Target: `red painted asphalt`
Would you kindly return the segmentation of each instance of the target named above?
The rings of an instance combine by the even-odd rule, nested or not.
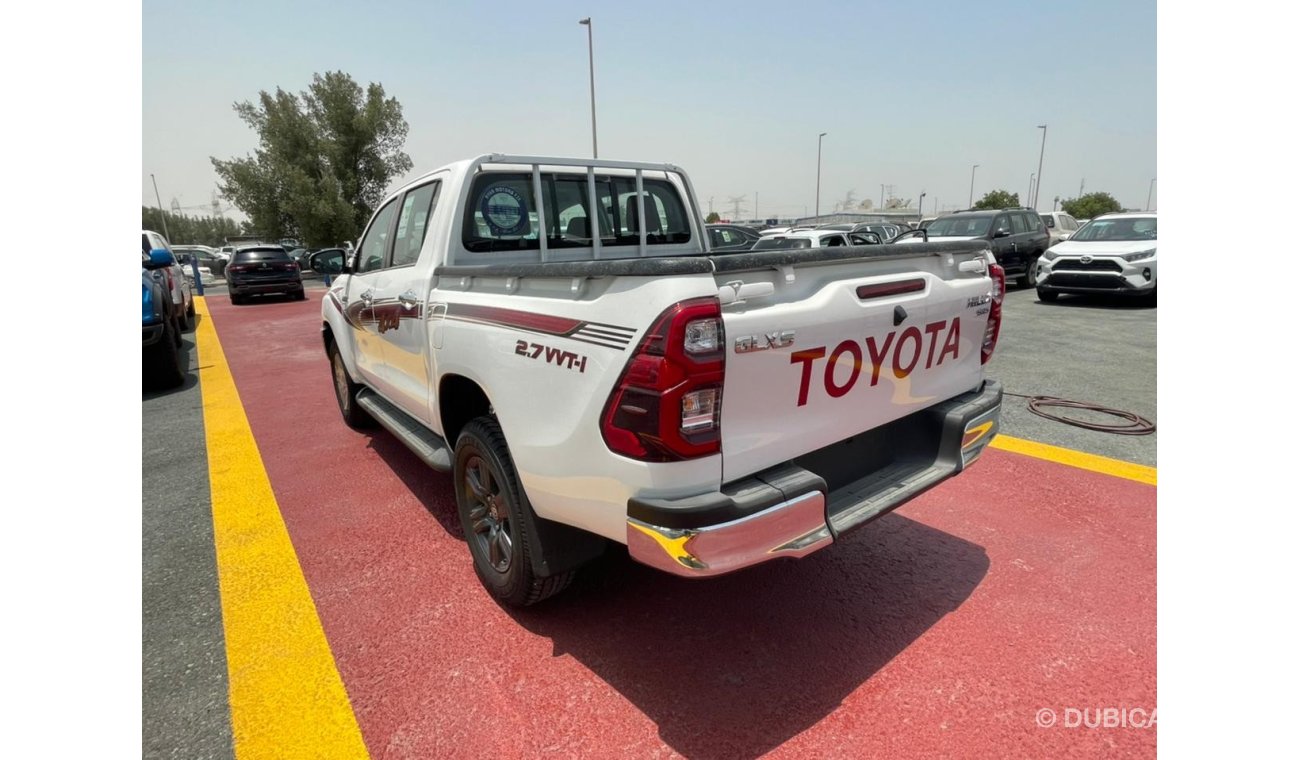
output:
[[[587,570],[563,596],[525,612],[506,612],[478,586],[459,524],[448,477],[429,470],[386,432],[354,433],[339,419],[319,332],[320,290],[307,301],[232,306],[222,297],[208,303],[284,517],[369,750],[374,757],[755,757],[957,756],[968,757],[1155,755],[1156,729],[1037,727],[1038,710],[1154,709],[1156,702],[1156,488],[995,449],[971,470],[810,558],[776,562],[706,582],[677,579],[637,565],[618,551]]]

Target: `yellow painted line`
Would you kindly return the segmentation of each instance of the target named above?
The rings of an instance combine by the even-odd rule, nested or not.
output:
[[[1155,486],[1157,478],[1156,468],[1101,456],[999,434],[990,443],[991,447],[1059,463],[1091,471],[1131,480]]]
[[[217,563],[229,677],[229,696],[235,755],[240,758],[360,758],[369,756],[281,514],[204,298],[195,298],[200,317],[195,335],[198,348]]]

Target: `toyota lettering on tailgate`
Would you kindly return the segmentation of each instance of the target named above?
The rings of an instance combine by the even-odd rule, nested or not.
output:
[[[915,326],[889,332],[881,339],[869,335],[864,341],[846,340],[840,343],[831,351],[823,371],[823,382],[826,393],[833,398],[839,398],[848,393],[858,381],[863,369],[863,344],[871,367],[870,386],[878,385],[882,368],[888,364],[895,377],[901,379],[908,377],[918,366],[924,356],[924,368],[928,369],[941,364],[947,357],[958,358],[960,334],[960,317],[950,321],[944,320],[927,324],[923,330]],[[791,355],[791,364],[801,364],[801,379],[797,406],[805,406],[807,402],[815,364],[827,356],[827,346],[798,351]],[[840,360],[846,353],[852,358],[851,373],[843,383],[836,381],[834,370]]]

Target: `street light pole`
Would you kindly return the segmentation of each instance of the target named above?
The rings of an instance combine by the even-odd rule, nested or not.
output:
[[[172,241],[167,227],[166,218],[166,213],[162,205],[156,183],[156,179],[151,172],[151,179],[155,191],[155,195],[157,200],[160,213],[160,217],[163,223],[164,233],[169,243]]]
[[[975,170],[980,166],[976,164],[972,166],[971,180],[970,193],[970,197],[968,201],[968,208],[973,207],[973,189],[975,174]]]
[[[819,133],[818,146],[817,175],[815,217],[820,217],[820,174],[822,143],[822,139],[827,133]]]
[[[1156,178],[1152,178],[1149,188],[1149,192],[1147,201],[1145,209],[1149,211],[1151,210],[1151,201],[1152,195],[1156,181]]]
[[[1041,170],[1043,161],[1043,157],[1045,149],[1045,141],[1047,129],[1047,124],[1037,126],[1043,130],[1042,141],[1040,148],[1040,160],[1037,173],[1038,179],[1038,186],[1041,187]],[[1035,192],[1033,207],[1036,211],[1038,205],[1037,200],[1037,192]]]
[[[927,194],[926,192],[922,192],[919,197],[918,202],[918,223],[923,217],[923,201]]]
[[[1034,188],[1035,174],[1031,172],[1029,186],[1029,191],[1026,197],[1026,203],[1030,202],[1034,195]]]
[[[596,116],[594,88],[594,56],[591,17],[579,20],[579,24],[587,27],[589,43],[589,71],[590,85],[593,155],[593,159],[598,158],[597,141]]]

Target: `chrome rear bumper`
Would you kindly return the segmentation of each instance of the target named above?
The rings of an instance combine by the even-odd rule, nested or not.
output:
[[[677,576],[706,577],[730,572],[779,557],[803,557],[828,545],[848,531],[882,516],[972,464],[998,433],[1002,392],[1000,384],[988,380],[982,388],[872,431],[753,475],[718,492],[679,499],[631,499],[627,524],[627,546],[633,559]]]

